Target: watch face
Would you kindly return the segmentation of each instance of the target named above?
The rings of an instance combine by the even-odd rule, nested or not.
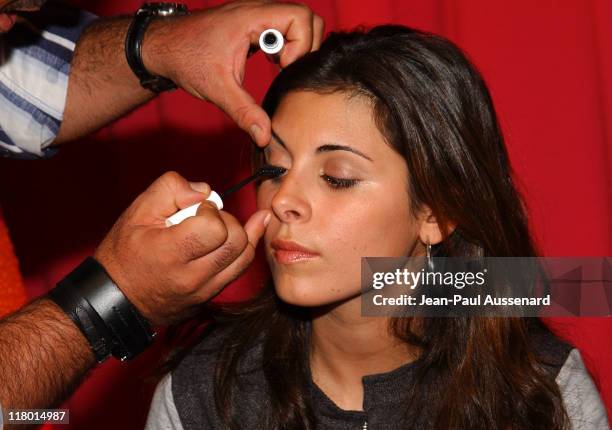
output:
[[[180,3],[146,3],[141,6],[138,12],[147,12],[153,15],[162,16],[170,16],[180,14],[185,14],[187,11],[187,5]]]

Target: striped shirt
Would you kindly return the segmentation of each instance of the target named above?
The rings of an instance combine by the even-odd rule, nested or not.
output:
[[[0,36],[0,156],[31,159],[51,156],[58,149],[49,147],[57,134],[62,120],[66,99],[70,65],[75,47],[75,43],[86,26],[96,18],[93,14],[59,3],[49,2],[38,12],[25,14],[9,32]]]

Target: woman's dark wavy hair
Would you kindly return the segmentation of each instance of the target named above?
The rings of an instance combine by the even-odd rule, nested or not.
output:
[[[285,95],[295,91],[308,91],[323,94],[342,92],[371,99],[376,124],[390,146],[405,158],[409,174],[409,194],[413,208],[429,207],[444,231],[452,231],[434,250],[434,254],[449,256],[536,256],[536,249],[529,233],[526,212],[513,183],[508,157],[489,92],[481,76],[458,47],[444,38],[398,25],[383,25],[370,30],[330,33],[318,51],[310,53],[284,69],[274,80],[262,104],[271,118]],[[568,429],[568,420],[554,376],[546,371],[543,358],[536,355],[530,336],[531,329],[547,330],[539,319],[467,317],[419,319],[418,334],[411,318],[391,318],[390,330],[398,338],[419,348],[421,353],[415,367],[415,384],[406,397],[405,427],[440,429]],[[231,328],[230,342],[221,349],[215,375],[216,407],[229,428],[241,428],[232,416],[232,399],[239,361],[255,337],[263,332],[263,367],[271,400],[268,410],[262,412],[269,429],[315,429],[317,425],[306,393],[310,321],[307,310],[285,304],[275,295],[273,283],[269,283],[250,302],[221,308],[216,315],[217,324]]]

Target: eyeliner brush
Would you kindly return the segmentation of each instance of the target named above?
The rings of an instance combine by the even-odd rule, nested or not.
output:
[[[270,179],[278,177],[282,175],[286,172],[286,168],[268,165],[264,165],[254,174],[236,184],[220,194],[220,195],[214,191],[212,191],[206,200],[214,203],[220,211],[223,207],[223,200],[243,187],[253,181],[262,178]],[[198,203],[183,209],[166,219],[165,223],[167,227],[178,224],[188,217],[195,216],[198,208],[201,203]]]

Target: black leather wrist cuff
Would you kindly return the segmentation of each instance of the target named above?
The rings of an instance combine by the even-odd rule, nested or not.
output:
[[[88,257],[49,293],[49,297],[62,308],[83,333],[89,342],[94,352],[97,361],[101,363],[111,355],[123,361],[135,357],[152,343],[155,334],[146,320],[130,302],[108,275],[104,268],[93,257]]]

